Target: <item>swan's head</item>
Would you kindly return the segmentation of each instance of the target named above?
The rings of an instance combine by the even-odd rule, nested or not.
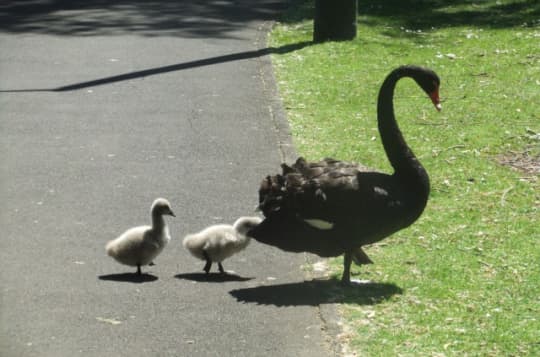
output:
[[[236,231],[243,235],[244,235],[251,230],[257,226],[262,222],[262,218],[258,217],[239,217],[241,218],[237,219],[233,226]]]
[[[163,198],[157,198],[153,203],[151,209],[152,214],[161,215],[169,215],[175,217],[175,215],[171,209],[169,201]]]
[[[440,80],[437,74],[433,70],[423,67],[411,66],[407,66],[409,74],[426,93],[427,93],[434,105],[439,112],[442,108],[440,103],[439,92]]]

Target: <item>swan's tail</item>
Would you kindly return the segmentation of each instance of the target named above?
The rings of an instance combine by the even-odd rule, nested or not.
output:
[[[373,264],[373,262],[362,249],[363,248],[359,247],[353,252],[352,257],[356,265]]]
[[[116,251],[114,241],[110,241],[106,244],[105,248],[107,255],[113,257],[116,255]]]
[[[204,260],[205,258],[203,252],[205,248],[206,241],[202,235],[198,234],[188,234],[184,239],[182,243],[184,248],[189,251],[191,255],[199,259]]]
[[[189,249],[187,250],[196,249],[200,249],[204,245],[204,241],[203,237],[199,234],[187,234],[184,239],[182,243],[184,248]]]

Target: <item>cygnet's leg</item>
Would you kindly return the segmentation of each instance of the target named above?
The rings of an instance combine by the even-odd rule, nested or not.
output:
[[[203,269],[206,273],[207,274],[209,274],[212,263],[212,262],[209,257],[206,251],[203,250],[203,255],[206,261],[206,263]]]
[[[225,271],[221,263],[222,262],[218,262],[218,267],[221,274],[225,274]]]
[[[141,272],[141,265],[139,264],[137,264],[137,270],[136,274],[139,275],[143,274]]]

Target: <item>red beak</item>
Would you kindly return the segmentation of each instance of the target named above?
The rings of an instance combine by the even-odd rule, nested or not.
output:
[[[437,87],[433,92],[431,92],[429,96],[438,112],[439,111],[443,108],[441,107],[439,96],[439,91]]]

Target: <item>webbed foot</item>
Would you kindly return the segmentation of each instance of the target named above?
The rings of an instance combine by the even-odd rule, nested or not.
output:
[[[209,274],[211,268],[212,262],[209,257],[206,251],[203,251],[203,255],[206,261],[206,263],[203,269],[207,275],[208,274]]]

